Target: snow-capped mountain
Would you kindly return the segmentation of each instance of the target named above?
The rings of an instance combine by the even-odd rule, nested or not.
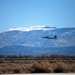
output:
[[[36,26],[34,27],[20,28],[16,28],[10,29],[4,32],[1,32],[0,35],[0,48],[6,46],[19,45],[31,47],[58,47],[71,46],[75,46],[75,28],[59,28],[44,26]],[[56,35],[57,35],[57,39],[52,39],[42,38],[43,36],[47,36],[54,37]]]

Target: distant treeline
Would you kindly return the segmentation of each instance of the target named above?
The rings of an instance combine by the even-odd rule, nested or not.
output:
[[[69,58],[75,58],[75,55],[72,56],[68,55],[61,55],[53,54],[49,56],[45,55],[38,56],[26,55],[21,56],[23,55],[0,55],[0,58],[66,58],[64,57]]]

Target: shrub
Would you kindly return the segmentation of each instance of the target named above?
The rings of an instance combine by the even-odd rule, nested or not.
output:
[[[52,73],[53,72],[52,65],[48,62],[40,62],[42,63],[37,63],[33,64],[32,68],[31,73]]]
[[[12,70],[6,67],[2,67],[4,68],[0,68],[0,74],[8,73],[12,72],[10,71]]]
[[[14,73],[27,73],[28,71],[25,66],[20,65],[22,64],[16,64],[18,65],[14,65],[13,72]]]
[[[64,73],[69,71],[69,70],[66,64],[62,62],[57,62],[55,67],[54,70],[55,73]]]
[[[71,64],[73,65],[69,65],[70,72],[74,72],[75,74],[75,64]]]

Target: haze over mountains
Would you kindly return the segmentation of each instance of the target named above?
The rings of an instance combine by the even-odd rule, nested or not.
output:
[[[72,45],[75,49],[74,45],[75,47],[75,28],[58,28],[54,27],[42,26],[36,26],[38,27],[34,27],[20,28],[16,28],[10,29],[4,32],[1,32],[0,35],[0,51],[7,49],[6,46],[10,48],[11,47],[17,46],[20,45],[18,46],[29,47],[33,47],[36,49],[34,50],[38,50],[35,48],[39,48],[37,47],[41,48],[45,48],[54,47],[52,48],[56,47],[54,48],[60,47],[64,47],[62,48],[66,47],[70,47],[68,46],[72,47]],[[57,39],[52,39],[42,38],[43,36],[47,36],[54,37],[56,35],[57,35]],[[36,52],[31,51],[34,53]]]

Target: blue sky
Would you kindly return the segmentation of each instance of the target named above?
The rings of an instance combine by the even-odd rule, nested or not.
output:
[[[0,0],[0,32],[6,30],[10,28],[21,27],[37,26],[39,25],[40,26],[47,26],[60,28],[69,27],[75,27],[75,0]]]

